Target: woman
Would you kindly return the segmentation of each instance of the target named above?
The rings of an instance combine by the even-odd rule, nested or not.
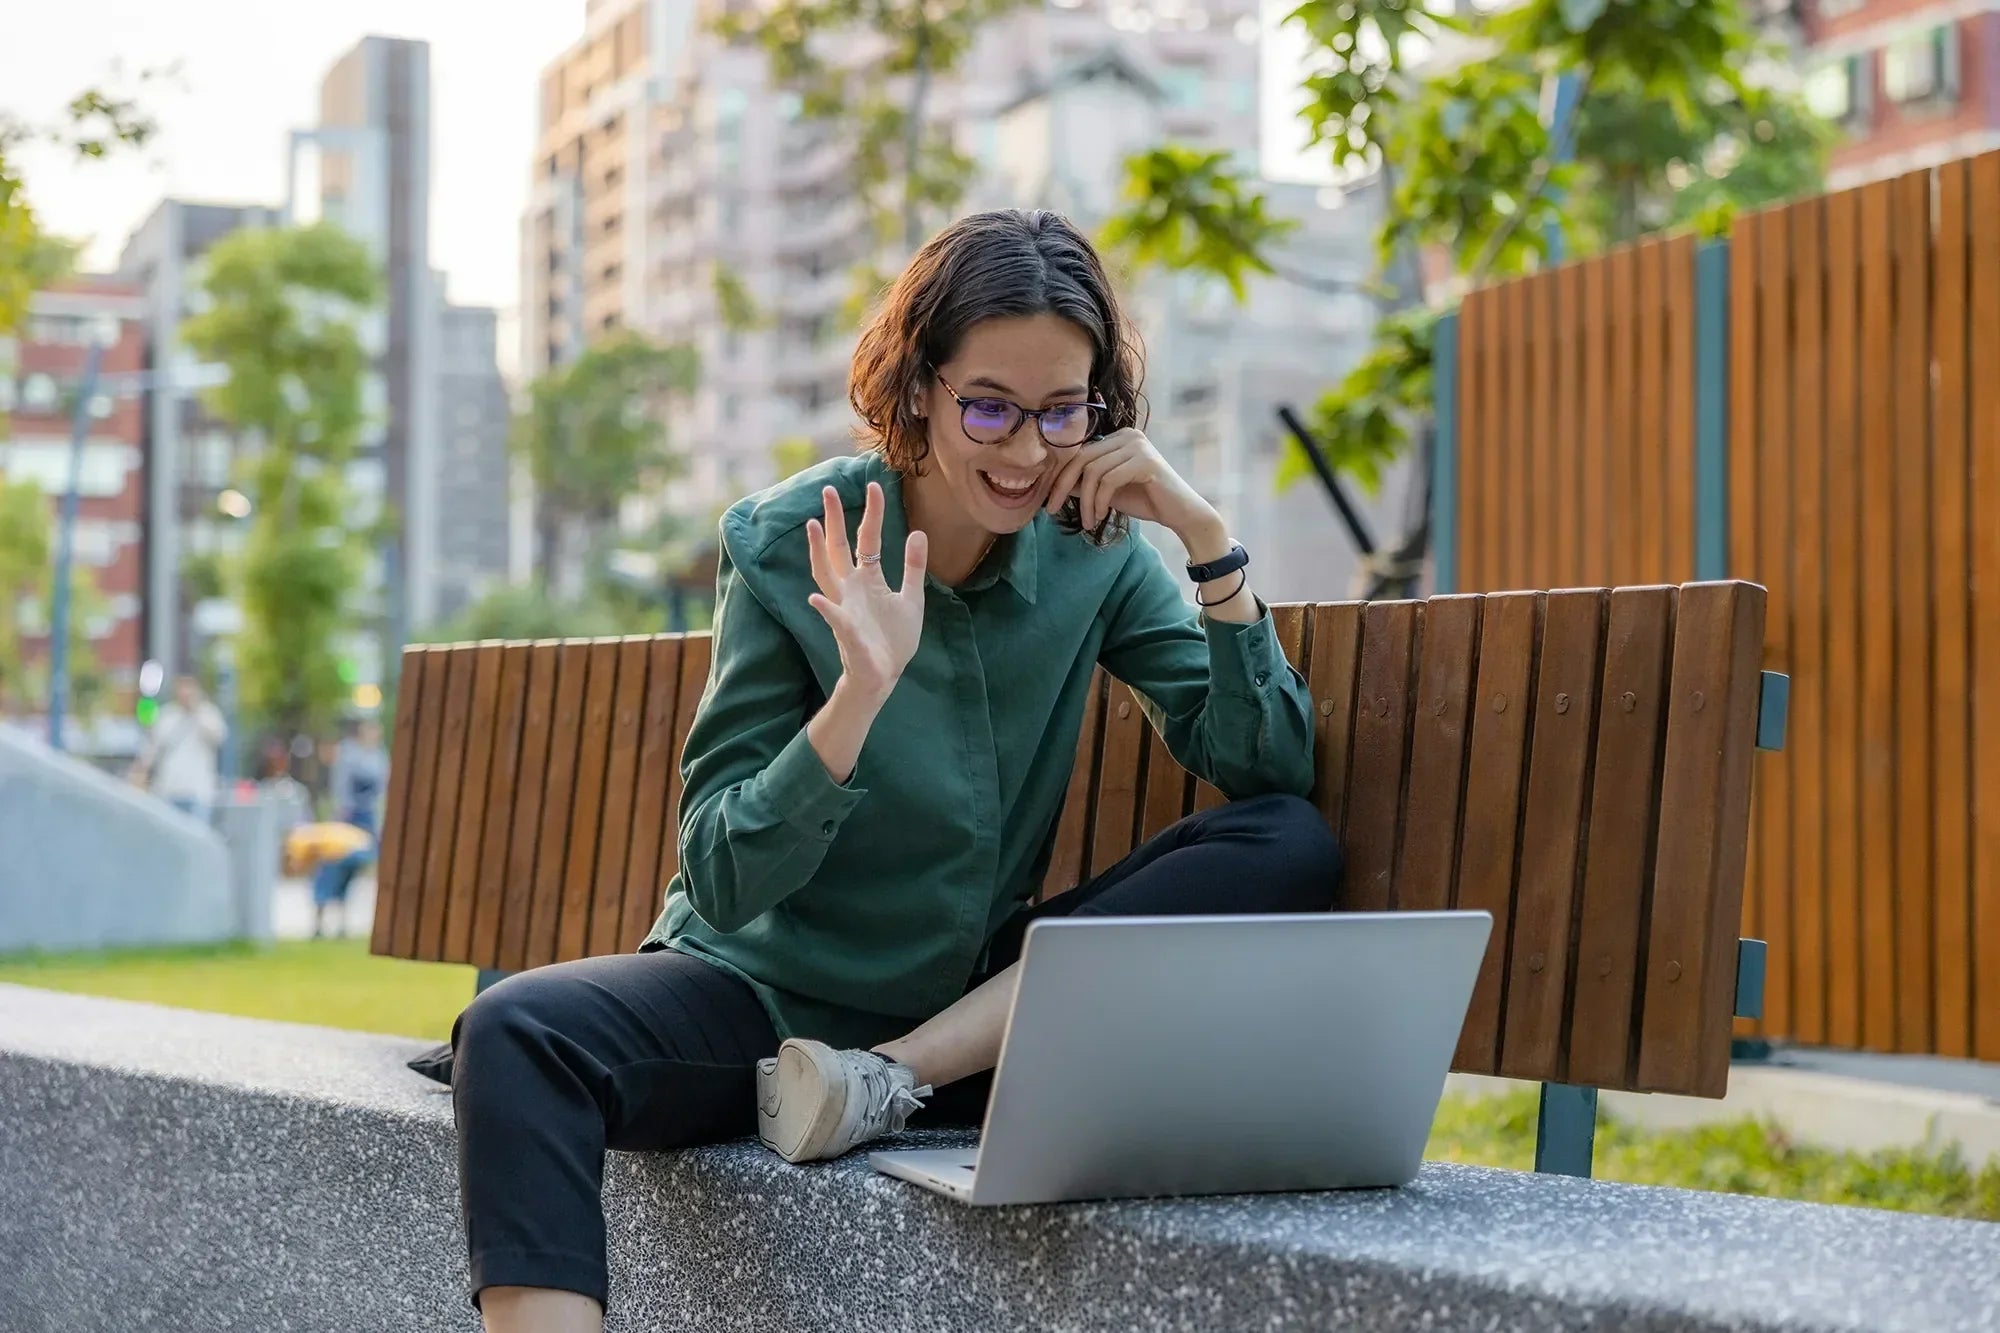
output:
[[[489,1330],[598,1329],[607,1288],[600,1189],[604,1148],[659,1150],[755,1133],[792,1162],[832,1157],[920,1118],[977,1119],[998,1052],[1026,924],[1035,915],[1311,911],[1329,907],[1340,871],[1336,843],[1303,796],[1312,782],[1310,703],[1216,511],[1175,474],[1140,430],[1139,355],[1097,255],[1064,219],[1009,211],[969,217],[932,240],[890,292],[855,353],[850,391],[871,447],[740,502],[722,520],[712,668],[684,753],[679,872],[642,952],[537,969],[500,982],[471,1004],[454,1031],[454,1091],[472,1282]],[[1100,664],[1142,693],[1174,756],[1236,801],[1179,823],[1085,886],[1031,908],[1068,779],[1092,672]],[[1199,617],[1155,550],[1124,531],[1126,515],[1170,528],[1197,562]]]

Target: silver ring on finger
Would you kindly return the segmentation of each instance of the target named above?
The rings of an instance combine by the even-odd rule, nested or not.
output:
[[[882,558],[881,553],[861,553],[857,558],[861,567],[878,565]]]

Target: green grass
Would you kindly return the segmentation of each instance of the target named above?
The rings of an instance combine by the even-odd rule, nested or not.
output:
[[[169,1005],[177,1007],[444,1041],[474,990],[474,968],[382,958],[368,954],[365,939],[282,942],[262,947],[244,944],[0,958],[0,982]]]
[[[1837,1151],[1794,1142],[1777,1123],[1746,1118],[1678,1131],[1649,1131],[1599,1117],[1593,1173],[1597,1179],[1688,1188],[2000,1221],[2000,1161],[1972,1171],[1956,1150],[1895,1149],[1868,1154]],[[1532,1167],[1538,1098],[1532,1089],[1488,1099],[1448,1098],[1441,1107],[1426,1155],[1440,1160],[1523,1169]]]
[[[473,991],[473,968],[375,958],[360,939],[285,943],[263,948],[243,945],[0,959],[0,981],[249,1016],[442,1040]],[[1651,1132],[1600,1119],[1595,1162],[1599,1179],[1714,1190],[2000,1221],[2000,1162],[1972,1171],[1954,1151],[1895,1150],[1863,1155],[1796,1144],[1775,1124],[1745,1119],[1683,1131]],[[1532,1166],[1537,1098],[1532,1088],[1492,1099],[1447,1099],[1440,1109],[1427,1154],[1440,1160],[1523,1169]]]

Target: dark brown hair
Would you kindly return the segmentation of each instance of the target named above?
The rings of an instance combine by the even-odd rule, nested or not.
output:
[[[1047,211],[1001,210],[965,216],[930,239],[891,287],[860,339],[851,365],[849,397],[863,423],[859,438],[900,472],[916,473],[929,452],[927,423],[914,412],[914,400],[936,367],[951,362],[967,330],[983,320],[1053,314],[1080,328],[1092,342],[1091,390],[1108,406],[1098,427],[1104,433],[1144,424],[1143,358],[1138,339],[1117,300],[1104,265],[1089,241],[1063,216]],[[1123,518],[1114,516],[1092,536],[1104,541],[1123,529]],[[1074,499],[1058,519],[1067,530],[1081,530]]]

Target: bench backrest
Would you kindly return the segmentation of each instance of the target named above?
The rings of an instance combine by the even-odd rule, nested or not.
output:
[[[1315,801],[1345,846],[1348,910],[1485,908],[1496,923],[1454,1064],[1458,1070],[1609,1088],[1720,1096],[1726,1088],[1759,691],[1765,593],[1749,583],[1449,596],[1424,601],[1290,605],[1273,610],[1286,652],[1308,681],[1317,715]],[[403,658],[372,946],[374,953],[514,970],[635,947],[653,921],[677,862],[678,758],[708,673],[709,639],[693,636],[410,647]],[[1222,799],[1172,761],[1124,684],[1100,676],[1088,712],[1044,890],[1075,885],[1185,814]]]

